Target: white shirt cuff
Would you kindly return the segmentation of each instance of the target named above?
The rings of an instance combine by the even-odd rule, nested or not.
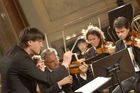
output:
[[[87,80],[87,74],[84,75],[84,76],[80,74],[80,77],[85,80]]]
[[[63,89],[61,88],[63,87],[58,85],[59,89]]]

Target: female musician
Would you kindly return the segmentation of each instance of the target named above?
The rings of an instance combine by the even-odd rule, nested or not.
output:
[[[75,50],[76,48],[77,50],[76,54],[78,55],[74,55],[72,57],[72,62],[74,61],[78,61],[81,62],[85,61],[85,60],[87,56],[86,57],[86,52],[89,48],[90,46],[89,45],[84,38],[82,38],[78,40],[76,46]],[[77,56],[77,58],[75,57]]]
[[[88,44],[85,39],[80,39],[79,41],[78,39],[77,46],[78,48],[80,53],[77,54],[81,54],[79,56],[79,59],[83,58],[85,54],[88,49]]]
[[[88,29],[87,30],[86,35],[85,33],[86,40],[90,43],[92,47],[88,50],[86,54],[87,54],[87,58],[89,58],[95,56],[96,56],[97,52],[98,54],[98,49],[100,53],[104,52],[104,50],[107,45],[106,46],[107,42],[105,42],[105,38],[104,33],[97,27],[93,26]],[[108,47],[108,53],[114,53],[115,49],[115,48],[111,46],[114,46],[113,43],[110,43],[110,45],[108,45],[107,49]]]

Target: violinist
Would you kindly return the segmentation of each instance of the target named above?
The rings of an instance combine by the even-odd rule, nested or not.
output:
[[[92,47],[88,50],[86,54],[87,54],[87,58],[89,58],[95,56],[96,56],[96,54],[104,52],[105,46],[104,45],[106,44],[105,39],[104,33],[97,27],[93,26],[92,25],[89,29],[89,26],[85,35],[87,42],[89,42],[89,45],[90,43]],[[108,47],[108,53],[114,53],[115,49],[114,47]],[[110,46],[114,46],[113,43],[109,43],[112,45]],[[98,51],[99,49],[99,53]]]
[[[87,56],[86,57],[86,52],[89,48],[89,45],[84,38],[82,38],[78,40],[76,46],[77,52],[76,52],[78,60],[76,58],[74,54],[72,57],[72,62],[77,61],[81,62],[85,61],[85,60]]]
[[[55,90],[51,90],[54,92],[41,92],[42,93],[73,93],[73,91],[80,87],[84,84],[85,84],[86,80],[86,74],[85,74],[87,70],[88,66],[85,64],[83,64],[83,65],[79,67],[81,75],[80,73],[78,76],[78,78],[73,76],[73,81],[72,85],[70,85],[68,84],[61,87],[60,87],[62,91],[60,92],[55,92],[53,91]],[[56,69],[60,66],[59,60],[56,50],[52,48],[47,48],[49,49],[45,49],[41,54],[42,59],[44,60],[46,68],[45,66],[45,72],[50,72],[50,73]],[[48,86],[42,85],[44,84],[39,84],[39,89],[40,87],[41,91],[48,91],[50,87],[48,84]],[[59,77],[59,74],[58,75]]]
[[[129,34],[132,33],[132,32],[130,28],[130,24],[126,18],[124,17],[117,17],[119,18],[115,19],[114,24],[114,26],[116,33],[120,40],[119,39],[116,43],[116,51],[118,51],[128,47],[128,46],[132,46],[132,53],[133,61],[135,72],[136,72],[134,77],[131,77],[126,80],[125,80],[121,82],[122,86],[123,89],[125,93],[127,93],[131,90],[133,90],[131,89],[135,90],[135,93],[140,93],[140,67],[139,69],[140,65],[140,46],[139,41],[136,47],[133,42],[134,42],[134,39],[132,41],[131,39],[132,37],[135,38],[136,37],[130,36],[134,34]],[[121,90],[119,86],[118,86],[111,92],[114,93],[121,93]],[[130,39],[129,42],[130,40],[130,44],[128,43],[128,39]],[[139,35],[138,33],[137,35]]]
[[[67,76],[65,77],[61,80],[57,82],[57,85],[53,84],[55,85],[44,85],[43,83],[37,82],[37,86],[36,87],[37,93],[57,93],[62,91],[59,87],[63,85],[70,84],[72,84],[72,76]],[[37,67],[41,69],[43,72],[46,72],[51,73],[47,71],[44,60],[42,60],[40,55],[34,55],[32,58],[34,61]],[[47,87],[48,87],[47,89],[43,89]]]
[[[85,39],[81,39],[77,42],[77,46],[78,48],[80,53],[77,53],[81,55],[79,55],[79,59],[84,58],[87,56],[85,54],[89,47],[88,48],[88,44]]]

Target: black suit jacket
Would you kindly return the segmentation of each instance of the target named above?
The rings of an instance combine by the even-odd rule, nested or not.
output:
[[[74,91],[82,86],[87,83],[87,81],[81,78],[79,74],[78,73],[77,78],[75,75],[71,75],[73,76],[73,84],[71,85],[69,84],[62,86],[62,89],[59,88],[58,85],[54,85],[50,86],[51,85],[45,85],[42,83],[38,82],[41,93],[58,93],[62,91],[62,90],[66,93],[73,93],[73,91]],[[49,73],[53,73],[49,71],[47,67],[45,69],[46,74]]]
[[[61,90],[57,84],[51,85],[47,85],[40,82],[38,82],[38,83],[41,93],[58,93],[62,91],[62,88]],[[62,86],[63,90],[64,91],[67,93],[72,93],[72,91],[70,85],[65,85],[64,88]],[[45,70],[45,74],[52,73],[54,72],[50,72],[46,66]],[[58,75],[59,75],[59,74],[58,73]]]
[[[84,80],[84,79],[80,77],[80,74],[74,74],[73,76],[72,74],[73,80],[73,84],[71,86],[73,91],[74,91],[79,88],[86,84],[87,82],[88,84],[88,80]],[[87,79],[88,77],[88,72],[87,74]],[[76,75],[77,75],[77,76],[76,77]]]
[[[136,61],[139,67],[140,67],[140,49],[137,47],[133,46],[132,49],[135,57],[135,61]],[[118,40],[116,43],[116,51],[117,51],[121,50],[125,48],[125,44],[124,44],[123,40]]]
[[[121,50],[125,48],[125,44],[124,44],[123,40],[118,40],[116,43],[116,51],[115,49],[116,52]]]
[[[96,50],[92,47],[89,49],[88,49],[86,53],[88,59],[89,58],[96,56]]]
[[[15,46],[9,50],[1,60],[0,63],[0,69],[2,80],[2,93],[36,93],[36,88],[35,83],[36,81],[44,83],[47,85],[55,85],[57,81],[61,80],[63,78],[69,74],[64,66],[61,66],[57,69],[54,72],[45,74],[38,68],[36,66],[30,56],[21,48],[17,46]]]

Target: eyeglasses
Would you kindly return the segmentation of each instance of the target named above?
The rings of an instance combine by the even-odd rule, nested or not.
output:
[[[60,62],[57,60],[53,60],[45,63],[53,64],[52,63]]]

